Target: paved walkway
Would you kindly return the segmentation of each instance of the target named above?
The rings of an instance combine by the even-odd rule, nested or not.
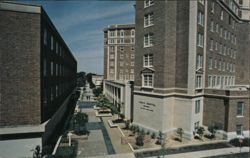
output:
[[[165,158],[200,158],[213,156],[222,155],[226,155],[235,153],[239,153],[240,152],[240,148],[239,147],[236,147],[232,148],[228,148],[218,149],[210,150],[200,151],[184,153],[168,155],[165,156]],[[249,147],[243,147],[241,151],[242,152],[250,152],[250,151]],[[157,156],[155,157],[149,157],[152,158],[158,158]]]
[[[105,143],[105,140],[104,140],[102,131],[100,127],[101,122],[99,118],[96,118],[93,112],[87,109],[84,112],[88,114],[89,118],[89,123],[87,123],[87,128],[90,132],[90,133],[87,140],[78,140],[78,156],[76,157],[86,157],[100,155],[107,155],[108,153]]]
[[[121,144],[121,138],[122,136],[118,128],[110,128],[108,124],[108,120],[112,118],[110,117],[102,117],[104,124],[110,136],[110,138],[112,142],[114,148],[117,154],[118,153],[132,153],[132,152],[129,146],[127,145],[129,144]]]
[[[120,154],[110,155],[100,156],[88,157],[91,158],[135,158],[134,154],[132,153],[126,153],[124,154]]]

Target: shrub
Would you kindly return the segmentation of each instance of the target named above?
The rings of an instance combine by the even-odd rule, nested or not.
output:
[[[151,134],[151,138],[154,139],[156,138],[156,134],[154,132]]]
[[[183,129],[182,128],[178,128],[176,132],[179,136],[180,138],[181,143],[182,141]]]
[[[200,137],[201,140],[203,136],[204,135],[204,131],[205,131],[204,127],[198,127],[196,132]]]
[[[140,134],[136,137],[136,145],[141,146],[145,145],[144,144],[144,135]]]
[[[149,135],[150,135],[150,131],[147,131],[146,134]]]
[[[125,129],[129,129],[130,124],[130,120],[126,120],[125,123]]]
[[[232,145],[238,147],[243,146],[241,147],[246,146],[250,147],[250,138],[245,138],[242,140],[242,144],[240,144],[239,139],[240,138],[235,138],[233,139],[232,139],[228,142]]]

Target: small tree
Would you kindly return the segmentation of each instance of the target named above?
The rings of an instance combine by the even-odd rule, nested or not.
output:
[[[41,156],[41,149],[39,145],[38,144],[35,148],[35,149],[33,153],[33,158],[40,158]]]
[[[97,106],[98,106],[103,110],[106,108],[111,106],[111,104],[109,100],[107,99],[105,95],[101,94],[102,95],[99,95],[97,99],[98,103]]]
[[[154,139],[156,138],[156,134],[154,132],[151,134],[151,138]]]
[[[182,141],[183,133],[183,129],[182,128],[178,128],[176,132],[180,138],[181,143]]]
[[[144,144],[144,134],[140,132],[138,136],[136,138],[136,145],[141,146],[145,145]]]
[[[130,125],[130,120],[126,120],[125,123],[125,129],[129,129]]]
[[[161,145],[163,141],[164,137],[164,133],[163,135],[162,131],[159,131],[158,135],[158,139],[156,143],[156,144],[160,144]]]
[[[217,126],[214,124],[208,126],[208,131],[210,132],[212,137],[211,136],[212,139],[215,138],[215,134],[218,129],[219,129],[218,126]]]
[[[197,130],[197,132],[196,132],[199,136],[201,140],[202,140],[204,133],[205,130],[204,127],[198,127]]]

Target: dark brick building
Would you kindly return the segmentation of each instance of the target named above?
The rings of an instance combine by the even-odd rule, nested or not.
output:
[[[46,124],[46,128],[50,126],[49,130],[53,131],[53,125],[56,125],[65,111],[63,106],[76,86],[76,80],[77,62],[71,52],[44,10],[41,6],[26,5],[13,3],[1,2],[0,7],[0,65],[0,127],[7,127]],[[50,119],[49,123],[46,122]]]
[[[134,117],[134,124],[155,132],[160,130],[166,133],[174,132],[178,128],[183,128],[186,137],[192,138],[194,133],[199,126],[205,126],[216,125],[220,126],[221,134],[226,138],[249,135],[249,102],[250,96],[249,92],[250,74],[249,55],[250,49],[249,45],[250,39],[249,9],[250,5],[248,0],[239,1],[235,0],[206,0],[184,1],[178,0],[174,1],[170,0],[161,1],[151,0],[136,1],[136,31],[135,60]]]

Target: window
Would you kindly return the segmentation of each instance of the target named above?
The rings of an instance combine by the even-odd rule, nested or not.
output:
[[[124,64],[123,62],[120,62],[120,63],[121,68]]]
[[[215,58],[214,63],[214,68],[217,68],[217,60]]]
[[[131,59],[134,59],[134,54],[131,54]]]
[[[216,32],[219,33],[219,24],[217,22],[216,27]]]
[[[196,69],[198,69],[203,68],[203,56],[198,54],[196,60]]]
[[[197,75],[196,78],[196,83],[195,81],[196,88],[201,88],[202,86],[202,76],[201,75]]]
[[[111,44],[114,44],[116,42],[114,41],[116,40],[113,39],[109,40],[110,45]]]
[[[135,39],[133,38],[131,38],[131,43],[135,43]]]
[[[218,69],[220,72],[221,68],[222,63],[220,59],[218,65]]]
[[[213,51],[213,43],[214,43],[213,39],[210,39],[210,50]]]
[[[130,73],[134,73],[134,69],[131,69]]]
[[[208,87],[212,87],[212,76],[208,76]]]
[[[215,21],[211,20],[210,27],[210,31],[213,32],[214,32],[214,22]]]
[[[123,59],[124,57],[124,55],[122,54],[120,54],[120,59]]]
[[[110,31],[110,37],[114,37],[115,35],[115,31]]]
[[[124,38],[121,38],[120,41],[121,44],[125,43],[124,42]]]
[[[144,3],[144,7],[148,7],[153,5],[154,4],[154,0],[145,0]]]
[[[218,42],[216,40],[215,45],[215,49],[217,52],[218,48]]]
[[[56,97],[58,97],[58,85],[56,85]]]
[[[153,35],[151,32],[150,34],[146,34],[144,37],[144,47],[148,47],[153,45]]]
[[[219,54],[222,54],[223,49],[223,45],[221,43],[220,45]]]
[[[152,67],[153,65],[153,54],[148,54],[144,55],[144,67]]]
[[[201,24],[199,25],[204,26],[204,14],[200,11],[198,11],[198,24]]]
[[[57,67],[55,67],[56,71],[56,76],[58,76],[58,64],[54,65]]]
[[[50,90],[51,94],[51,99],[50,97],[52,103],[54,97],[53,94],[53,88],[51,86],[51,92]]]
[[[113,74],[114,73],[114,69],[110,69],[110,73]]]
[[[114,59],[114,54],[111,54],[110,57],[110,59]]]
[[[224,13],[221,9],[220,15],[220,19],[223,20],[223,15]]]
[[[134,66],[134,62],[131,62],[131,66]]]
[[[47,31],[48,30],[44,29],[44,38],[43,36],[44,40],[44,45],[47,45]]]
[[[134,37],[135,35],[135,30],[131,30],[131,36]]]
[[[214,13],[214,6],[215,6],[213,1],[211,4],[211,12]]]
[[[216,85],[219,86],[220,84],[220,76],[217,76],[217,81]]]
[[[144,17],[144,27],[152,26],[153,24],[153,13],[149,13],[151,14],[146,14]]]
[[[199,113],[200,111],[200,100],[196,100],[195,103],[195,114]]]
[[[53,76],[53,69],[54,71],[53,66],[53,62],[51,62],[51,76]]]
[[[55,49],[54,48],[54,39],[52,35],[51,36],[51,50]]]
[[[153,75],[151,74],[144,74],[143,77],[143,87],[153,87]]]
[[[44,59],[43,72],[44,76],[46,76],[47,72],[46,68],[47,69],[46,63],[47,65],[46,60],[47,59]]]
[[[221,25],[220,30],[220,37],[223,37],[223,27]]]
[[[133,51],[134,50],[134,46],[131,46],[131,50]]]
[[[197,44],[199,47],[203,47],[204,41],[204,39],[203,34],[199,33],[198,32]]]
[[[110,52],[114,52],[115,49],[114,46],[110,46]]]
[[[213,65],[211,56],[209,59],[209,67],[208,65],[209,69],[212,69]]]
[[[130,75],[130,80],[132,80],[133,82],[134,78],[134,75],[132,75],[134,74]]]
[[[122,46],[120,46],[120,51],[124,51],[124,47]]]
[[[114,66],[114,62],[112,60],[110,63],[110,66]]]
[[[123,37],[124,37],[124,30],[121,30],[120,32],[120,36]]]
[[[238,102],[237,105],[237,116],[243,116],[244,106],[244,102]]]
[[[215,87],[216,83],[216,76],[213,76],[212,79],[212,87]]]
[[[243,125],[236,125],[236,132],[237,136],[242,136],[243,134]]]

